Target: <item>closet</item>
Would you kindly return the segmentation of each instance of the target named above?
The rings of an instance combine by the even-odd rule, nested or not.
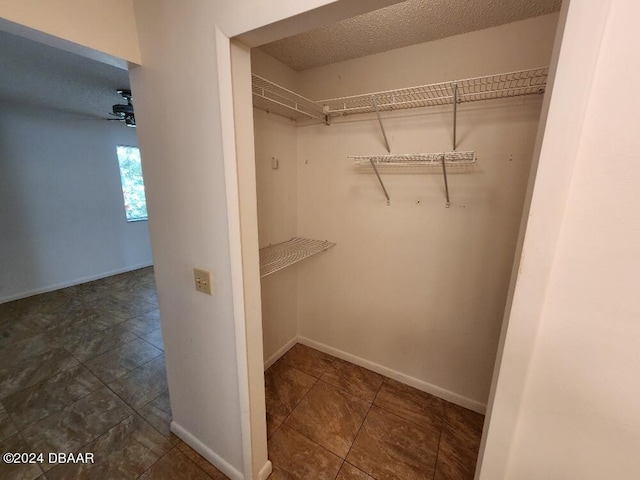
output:
[[[252,81],[265,363],[267,368],[298,341],[482,413],[486,406],[543,98],[558,14],[550,14],[419,44],[297,71],[259,49],[252,51]]]

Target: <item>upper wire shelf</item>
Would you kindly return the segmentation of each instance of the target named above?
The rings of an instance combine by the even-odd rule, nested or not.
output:
[[[458,103],[520,96],[544,93],[548,75],[548,67],[538,68],[427,85],[418,86],[337,98],[322,100],[318,102],[324,107],[324,113],[333,116],[376,112],[376,106],[379,111],[389,111],[402,109],[453,104],[454,98],[454,89],[457,85],[457,93]]]
[[[252,84],[253,106],[262,110],[295,120],[306,120],[313,119],[324,120],[325,116],[320,105],[290,90],[280,86],[255,74],[252,74]]]
[[[266,247],[259,250],[260,266],[260,276],[264,277],[303,260],[313,255],[320,253],[329,249],[337,244],[327,241],[316,240],[297,237],[290,238],[290,240]]]

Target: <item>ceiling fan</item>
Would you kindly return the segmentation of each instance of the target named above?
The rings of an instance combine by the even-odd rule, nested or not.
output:
[[[112,107],[112,113],[109,114],[118,118],[116,120],[122,121],[129,127],[136,127],[136,123],[135,119],[134,110],[132,102],[132,95],[130,90],[121,89],[116,91],[127,101],[127,104],[114,104]]]

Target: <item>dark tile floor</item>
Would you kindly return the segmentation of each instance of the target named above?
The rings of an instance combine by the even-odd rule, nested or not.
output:
[[[168,430],[171,416],[153,270],[148,268],[0,305],[0,452],[37,452],[94,453],[95,463],[83,465],[43,463],[20,465],[0,464],[0,480],[65,479],[178,479],[225,480],[224,475]],[[446,480],[472,480],[483,422],[482,416],[357,366],[298,344],[265,373],[269,456],[275,468],[270,480],[326,479],[349,480],[425,479]]]
[[[183,479],[222,480],[227,478],[168,430],[171,416],[153,271],[147,268],[0,305],[0,452],[44,452],[46,461],[40,464],[12,465],[0,463],[0,480],[63,479]],[[49,452],[94,453],[95,463],[86,465],[62,464],[56,465],[46,462]]]
[[[267,370],[265,377],[269,456],[275,468],[270,480],[326,479],[349,480],[422,480],[473,480],[484,417],[478,414],[365,369],[297,343],[292,349]]]

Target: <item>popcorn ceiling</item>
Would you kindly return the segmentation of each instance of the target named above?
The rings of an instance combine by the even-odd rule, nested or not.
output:
[[[259,48],[297,71],[382,52],[397,48],[470,32],[555,12],[560,9],[561,0],[409,0],[391,6],[264,45]]]

